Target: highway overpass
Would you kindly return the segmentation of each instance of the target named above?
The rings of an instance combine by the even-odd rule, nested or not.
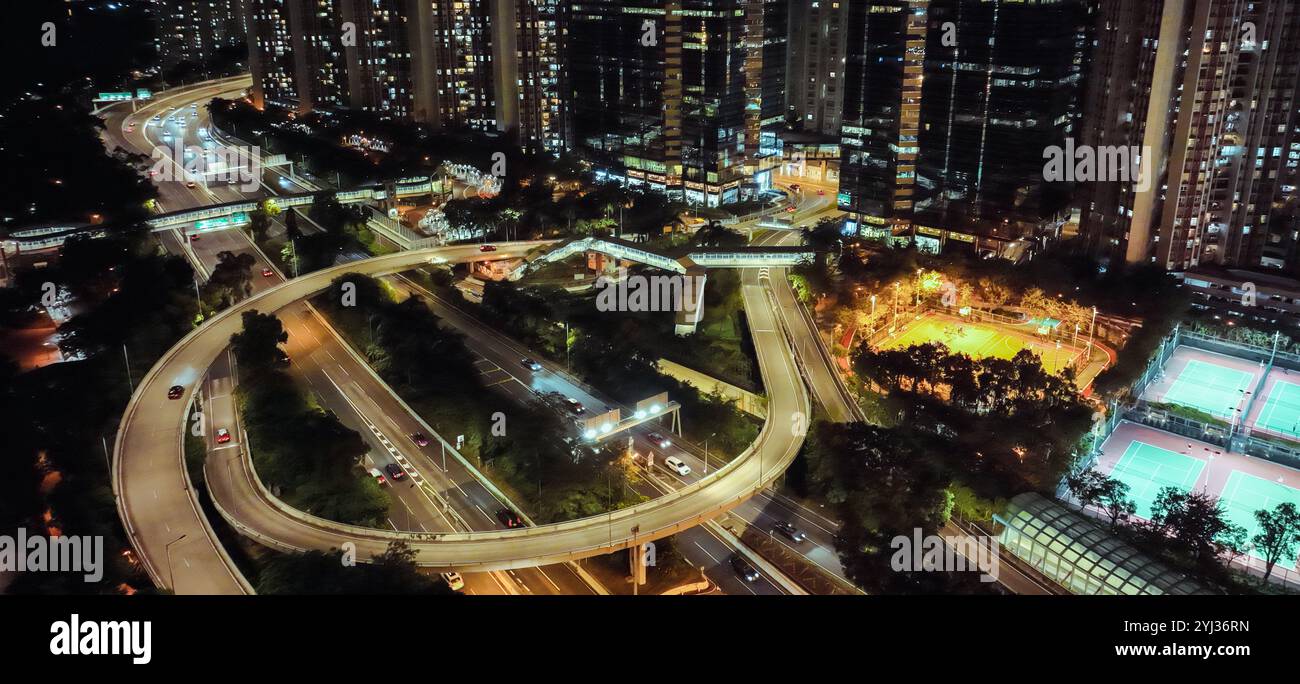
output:
[[[733,508],[778,478],[797,454],[811,415],[810,399],[798,372],[771,290],[752,269],[743,278],[743,299],[769,400],[769,417],[755,443],[724,468],[672,494],[608,515],[518,530],[445,534],[399,532],[346,525],[314,517],[280,502],[260,483],[246,454],[230,468],[207,467],[205,474],[215,506],[234,528],[268,546],[288,551],[327,550],[353,544],[360,560],[383,552],[391,541],[407,541],[420,565],[466,571],[483,571],[533,566],[583,558],[641,544],[691,527]],[[482,258],[476,244],[403,252],[346,264],[307,275],[265,291],[217,315],[175,345],[146,375],[125,411],[114,447],[113,485],[120,513],[138,554],[157,586],[183,593],[242,593],[250,590],[212,533],[197,505],[184,465],[182,443],[189,403],[197,382],[240,328],[243,311],[275,311],[325,289],[335,277],[353,272],[374,276],[402,271],[433,261],[457,262]],[[519,258],[543,242],[499,244],[496,258]],[[173,567],[170,558],[172,546],[186,543],[186,563]],[[178,401],[167,401],[166,390],[175,383],[187,386],[187,395]]]

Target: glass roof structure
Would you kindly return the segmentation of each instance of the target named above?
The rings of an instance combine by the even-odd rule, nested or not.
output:
[[[1072,593],[1095,595],[1170,595],[1215,594],[1210,588],[1185,574],[1169,567],[1121,540],[1084,515],[1036,493],[1030,492],[1013,497],[1004,514],[995,515],[995,520],[1005,527],[999,537],[999,544]]]

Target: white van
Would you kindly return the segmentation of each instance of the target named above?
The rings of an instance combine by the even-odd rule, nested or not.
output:
[[[691,474],[691,468],[676,456],[669,456],[664,461],[665,467],[681,476],[685,476]]]

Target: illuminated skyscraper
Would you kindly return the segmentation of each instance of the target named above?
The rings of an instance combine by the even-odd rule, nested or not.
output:
[[[1250,2],[1239,0],[1101,0],[1097,20],[1097,56],[1092,65],[1084,142],[1092,146],[1127,147],[1141,152],[1150,182],[1096,182],[1084,186],[1082,229],[1093,250],[1120,263],[1154,263],[1166,269],[1181,270],[1204,264],[1300,269],[1297,243],[1298,166],[1300,155],[1300,2],[1285,0]]]
[[[431,87],[428,82],[417,78],[413,57],[421,38],[419,29],[425,27],[420,12],[429,10],[429,3],[407,0],[340,0],[338,9],[341,22],[355,28],[355,45],[344,45],[348,90],[348,106],[395,119],[413,118],[426,121],[428,107],[417,107],[417,89]]]
[[[498,77],[499,91],[510,92],[508,83],[517,82],[517,103],[519,138],[524,147],[561,151],[565,145],[564,121],[566,100],[564,96],[560,58],[562,49],[560,24],[563,0],[516,0],[511,3],[501,3],[502,7],[514,8],[513,16],[499,22],[502,27],[514,26],[506,31],[502,41],[513,41],[513,47],[503,46],[503,54],[514,53],[515,59],[504,63],[517,68],[502,68]]]
[[[839,136],[844,96],[844,83],[847,43],[847,26],[849,9],[856,3],[813,0],[792,0],[790,16],[789,89],[788,101],[790,117],[795,126],[805,131]]]
[[[165,69],[183,62],[204,64],[220,56],[240,53],[244,46],[246,33],[243,0],[151,0],[153,17],[155,22],[155,43],[161,66]]]
[[[337,106],[374,112],[380,116],[518,135],[524,145],[558,150],[563,145],[563,108],[559,90],[559,0],[249,0],[251,62],[256,102],[305,110],[326,106]]]
[[[903,238],[930,252],[957,242],[983,253],[1019,260],[1058,236],[1070,213],[1071,186],[1044,176],[1044,149],[1063,145],[1078,125],[1089,29],[1088,4],[1083,0],[1046,0],[1035,3],[1006,0],[893,0],[852,4],[848,9],[839,207],[850,213],[850,227],[879,238]]]
[[[303,73],[295,63],[291,23],[291,8],[298,7],[303,0],[245,0],[249,28],[248,37],[250,69],[254,80],[250,94],[255,105],[259,107],[274,106],[295,109],[299,107],[299,87],[298,76]]]
[[[762,187],[769,170],[764,160],[777,153],[775,134],[768,133],[783,121],[783,81],[786,41],[785,4],[756,0],[575,0],[568,9],[562,32],[566,43],[564,63],[573,151],[593,162],[604,176],[630,184],[657,190],[692,204],[712,206],[741,200],[748,191]]]

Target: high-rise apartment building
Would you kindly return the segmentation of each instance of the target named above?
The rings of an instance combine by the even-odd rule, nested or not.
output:
[[[826,2],[819,0],[791,0],[790,5],[790,46],[787,72],[789,117],[795,128],[808,132],[834,136],[839,135],[844,97],[848,14],[852,6],[861,12],[865,9],[850,1]]]
[[[431,85],[416,78],[415,54],[422,48],[419,33],[422,11],[427,22],[430,3],[406,0],[341,0],[338,7],[340,20],[350,29],[355,26],[355,45],[344,44],[349,107],[392,118],[426,120],[429,115],[427,101],[425,107],[417,106],[417,92]]]
[[[602,173],[630,185],[650,188],[693,204],[712,206],[737,201],[768,184],[779,148],[774,132],[784,119],[784,81],[787,14],[782,3],[750,0],[573,0],[562,27],[572,150],[596,164]]]
[[[305,111],[320,107],[335,106],[374,112],[380,116],[518,135],[525,145],[558,149],[563,141],[559,73],[558,0],[248,0],[249,43],[255,102]]]
[[[561,60],[563,45],[560,29],[565,2],[561,0],[516,0],[511,3],[502,3],[503,7],[513,8],[513,15],[499,23],[506,31],[503,41],[512,41],[513,48],[502,48],[505,54],[515,53],[514,61],[505,60],[505,64],[514,65],[514,69],[504,68],[500,70],[498,92],[510,93],[516,91],[520,141],[526,148],[559,151],[565,149],[566,134],[565,129],[566,105]],[[514,90],[508,86],[512,81],[519,85]]]
[[[246,29],[243,4],[246,0],[151,0],[153,19],[155,23],[155,45],[160,65],[165,69],[184,62],[203,64],[222,55],[239,52],[245,44]]]
[[[876,237],[908,237],[924,250],[939,250],[954,239],[982,252],[1019,260],[1059,234],[1070,213],[1071,184],[1046,178],[1044,171],[1044,149],[1064,145],[1079,123],[1090,18],[1086,0],[1046,0],[1034,3],[1005,0],[890,0],[849,5],[846,25],[847,39],[841,145],[840,208],[850,213],[849,226]]]
[[[1092,64],[1085,143],[1098,147],[1127,147],[1140,153],[1149,178],[1090,183],[1083,190],[1081,227],[1094,250],[1119,263],[1154,263],[1168,270],[1182,270],[1205,264],[1300,269],[1296,217],[1300,132],[1300,5],[1295,0],[1101,0],[1097,20],[1097,58]]]
[[[299,92],[311,71],[305,68],[299,68],[295,57],[305,65],[307,61],[306,56],[294,50],[294,34],[301,35],[301,27],[291,24],[293,17],[302,16],[301,7],[306,0],[245,0],[248,25],[249,64],[253,79],[250,95],[257,108],[271,106],[298,109],[300,101]]]
[[[308,0],[292,4],[292,54],[302,57],[294,59],[298,97],[312,107],[341,107],[350,102],[346,52],[342,44],[342,32],[339,6],[346,0]]]

